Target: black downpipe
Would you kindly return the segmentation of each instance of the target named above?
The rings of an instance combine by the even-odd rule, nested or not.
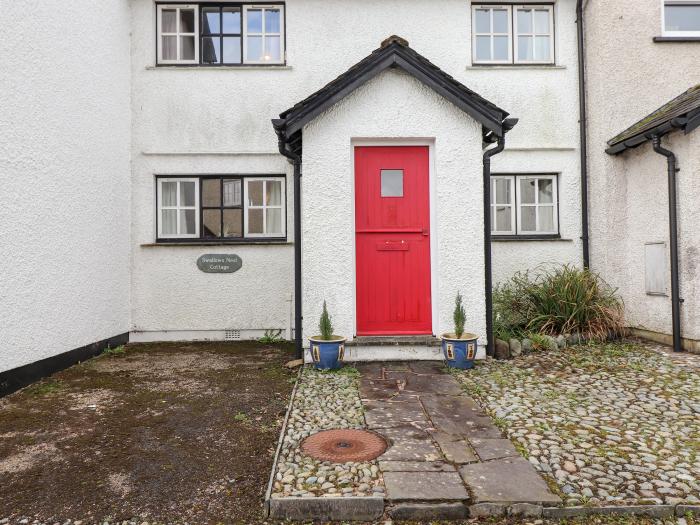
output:
[[[682,300],[680,299],[679,280],[678,240],[677,219],[677,195],[676,184],[677,160],[675,154],[671,151],[661,146],[661,139],[659,135],[652,136],[652,144],[655,152],[667,158],[668,172],[668,196],[670,240],[671,288],[673,337],[673,348],[674,352],[682,352],[681,335],[680,307]]]
[[[492,265],[491,242],[491,221],[490,217],[491,197],[491,157],[503,151],[505,144],[505,137],[498,137],[498,142],[496,147],[486,150],[483,155],[483,193],[484,199],[483,203],[484,223],[484,246],[485,280],[486,323],[487,355],[494,357],[495,351],[495,341],[493,331],[493,310],[492,287]]]
[[[586,101],[585,66],[584,43],[584,31],[583,0],[577,0],[576,11],[579,85],[580,136],[581,192],[582,230],[583,262],[585,269],[590,267],[589,239],[588,190],[587,134]]]

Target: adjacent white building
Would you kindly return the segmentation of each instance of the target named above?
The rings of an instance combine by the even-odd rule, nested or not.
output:
[[[45,370],[119,341],[251,339],[271,331],[289,339],[312,336],[324,299],[332,312],[337,332],[357,342],[368,336],[432,336],[450,330],[452,303],[458,290],[467,297],[469,329],[480,334],[482,347],[488,345],[487,285],[543,263],[583,263],[576,1],[483,3],[460,0],[381,2],[366,0],[290,0],[270,3],[162,2],[151,0],[108,0],[93,14],[81,0],[67,0],[58,11],[50,5],[32,5],[32,33],[23,31],[27,2],[3,3],[10,31],[0,44],[4,75],[0,80],[4,110],[0,115],[0,171],[10,202],[0,210],[2,308],[0,381],[37,373],[37,361],[46,358]],[[484,152],[505,142],[503,151],[493,156],[487,181],[491,199],[484,201]],[[608,83],[590,62],[589,102],[604,96],[590,87]],[[591,178],[604,176],[592,159],[606,154],[591,144]],[[591,210],[594,236],[606,221]],[[592,22],[586,39],[595,41],[597,26]],[[599,2],[588,2],[587,11],[604,9]],[[600,242],[592,261],[602,261]]]

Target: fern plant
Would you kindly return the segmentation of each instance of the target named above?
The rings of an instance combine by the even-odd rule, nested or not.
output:
[[[319,330],[322,340],[331,340],[333,335],[333,328],[331,318],[328,312],[327,307],[325,299],[323,305],[323,310],[319,322]]]
[[[465,324],[466,316],[465,310],[463,304],[463,299],[460,293],[458,291],[455,301],[455,307],[453,315],[454,327],[455,335],[459,340],[464,332],[464,328]]]

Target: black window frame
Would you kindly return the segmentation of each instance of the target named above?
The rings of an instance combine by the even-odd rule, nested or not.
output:
[[[288,229],[287,216],[287,198],[284,199],[284,206],[282,210],[284,230],[284,236],[246,236],[247,219],[245,209],[246,187],[245,179],[254,178],[261,179],[283,179],[284,183],[282,190],[286,197],[287,185],[287,174],[255,173],[253,174],[181,174],[173,175],[159,174],[155,176],[155,194],[156,226],[155,230],[156,244],[166,243],[171,244],[175,243],[182,244],[262,244],[287,242]],[[175,238],[159,237],[160,211],[158,207],[158,194],[160,190],[159,179],[198,179],[199,200],[198,204],[199,230],[197,237]],[[204,210],[221,210],[220,226],[223,235],[223,211],[227,209],[240,209],[242,218],[241,227],[241,237],[204,237]],[[239,206],[224,206],[223,180],[240,180],[241,188],[241,201]],[[203,180],[220,180],[221,201],[219,206],[204,206]]]
[[[231,68],[243,67],[248,68],[265,68],[286,67],[287,63],[287,15],[286,2],[282,1],[240,2],[190,2],[182,0],[178,1],[163,1],[155,2],[155,38],[156,46],[155,51],[155,67],[210,68],[220,67]],[[197,6],[199,27],[196,37],[199,45],[199,52],[197,57],[198,63],[159,63],[158,58],[158,51],[160,43],[160,36],[158,32],[158,6],[177,5],[179,4]],[[282,61],[273,63],[245,62],[244,47],[245,30],[244,25],[244,9],[250,6],[281,6],[283,15],[281,21],[283,30],[282,49]],[[220,14],[225,7],[236,7],[240,9],[241,20],[240,35],[218,33],[214,35],[207,35],[203,34],[202,9],[207,7],[220,7]],[[203,52],[202,39],[210,36],[216,36],[221,39],[220,52],[223,52],[223,37],[227,36],[232,37],[239,36],[241,40],[241,63],[224,63],[222,54],[222,63],[202,63]],[[220,30],[223,30],[222,18]]]

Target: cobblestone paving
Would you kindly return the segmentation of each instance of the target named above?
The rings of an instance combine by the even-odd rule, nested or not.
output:
[[[358,387],[358,372],[352,368],[345,368],[335,372],[321,372],[306,367],[299,382],[278,462],[273,488],[272,497],[320,497],[384,496],[384,486],[376,461],[340,464],[316,460],[300,453],[300,442],[308,436],[322,430],[341,428],[366,428]]]
[[[455,373],[465,388],[480,401],[521,452],[565,499],[567,505],[593,504],[614,505],[642,503],[671,504],[700,502],[700,373],[692,358],[678,364],[653,347],[635,343],[575,347],[563,350],[531,353],[512,361],[487,360],[472,371]]]

